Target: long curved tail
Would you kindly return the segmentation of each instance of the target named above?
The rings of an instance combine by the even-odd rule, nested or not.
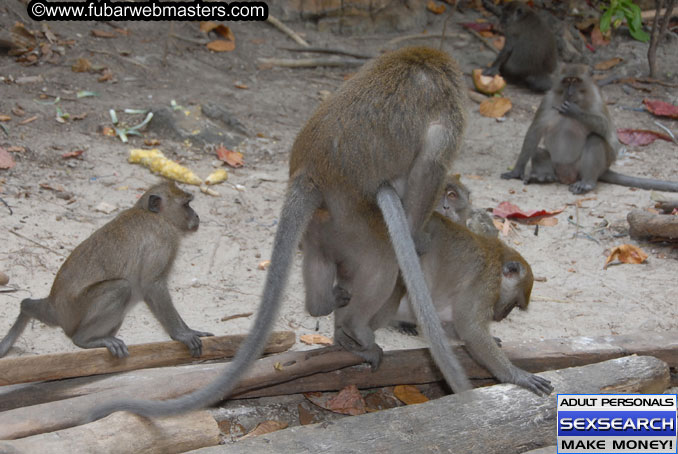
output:
[[[630,176],[607,170],[604,174],[599,177],[599,181],[630,187],[634,187],[643,189],[672,192],[678,192],[678,182]]]
[[[31,318],[30,316],[21,311],[15,322],[7,334],[0,343],[0,357],[5,356],[14,343],[24,330]]]
[[[131,400],[112,401],[94,409],[88,420],[100,419],[115,411],[127,411],[147,417],[156,417],[177,414],[213,405],[228,396],[247,369],[262,353],[276,319],[297,246],[311,219],[314,212],[322,203],[322,195],[303,175],[291,181],[283,206],[278,227],[276,232],[271,260],[266,279],[262,300],[252,329],[225,371],[213,382],[204,388],[174,399],[162,401]]]
[[[377,194],[377,202],[386,223],[400,268],[418,324],[430,344],[433,358],[450,386],[457,393],[470,389],[471,385],[464,370],[450,347],[445,333],[432,301],[410,231],[401,201],[397,193],[389,184],[381,188]]]

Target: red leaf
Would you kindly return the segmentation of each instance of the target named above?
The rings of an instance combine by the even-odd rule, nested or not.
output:
[[[244,164],[243,157],[242,153],[229,150],[222,145],[220,145],[216,150],[217,158],[225,162],[232,167],[237,168],[242,167]]]
[[[0,169],[9,169],[15,166],[15,162],[13,158],[4,148],[0,147]]]
[[[491,31],[493,27],[491,23],[480,23],[472,22],[470,23],[463,23],[461,24],[463,27],[471,29],[477,32],[486,31]]]
[[[678,106],[673,105],[664,101],[644,99],[643,101],[648,111],[655,115],[660,116],[664,116],[676,119],[678,119]]]
[[[620,142],[626,145],[643,146],[653,143],[655,140],[659,139],[672,142],[672,138],[665,134],[651,130],[633,129],[618,129],[617,132]]]
[[[84,153],[84,150],[74,150],[76,151],[69,152],[62,155],[61,157],[65,159],[78,157]]]
[[[544,210],[535,210],[527,212],[522,211],[518,206],[506,201],[499,204],[493,211],[493,215],[504,218],[523,219],[529,219],[548,216],[553,216],[558,214],[563,211],[563,209],[552,211],[551,212]]]

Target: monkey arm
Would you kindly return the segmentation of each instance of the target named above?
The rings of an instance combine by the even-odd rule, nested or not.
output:
[[[522,179],[526,185],[529,181],[529,175],[526,175],[525,169],[527,164],[533,157],[537,149],[543,135],[544,127],[540,120],[539,122],[541,107],[535,116],[535,119],[528,129],[518,158],[512,170],[501,174],[501,178],[506,179]]]
[[[152,312],[168,333],[172,339],[182,342],[188,347],[193,357],[199,357],[202,352],[202,343],[199,337],[213,336],[212,333],[196,331],[188,327],[175,308],[168,290],[165,280],[159,280],[153,283],[149,283],[144,295],[144,299]]]
[[[507,40],[504,46],[494,61],[491,66],[483,71],[483,75],[488,76],[493,76],[498,74],[501,68],[508,60],[511,55],[513,48],[512,44]]]
[[[490,334],[487,325],[482,322],[484,315],[472,310],[455,311],[453,322],[455,330],[473,358],[482,365],[502,383],[512,383],[525,388],[541,396],[549,395],[553,389],[548,380],[523,370],[512,364]],[[476,305],[483,306],[480,301]],[[463,305],[458,303],[458,307]]]
[[[575,103],[568,101],[566,101],[561,105],[554,108],[561,114],[572,118],[583,124],[592,132],[607,140],[610,133],[609,122],[607,118],[604,115],[583,110]]]

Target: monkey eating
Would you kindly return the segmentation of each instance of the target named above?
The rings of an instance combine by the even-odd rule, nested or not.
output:
[[[678,183],[653,179],[628,176],[609,170],[621,147],[616,135],[616,130],[600,92],[592,78],[588,66],[579,64],[564,65],[554,86],[544,97],[527,132],[518,158],[512,170],[501,175],[505,179],[522,179],[525,184],[532,182],[544,183],[557,182],[569,185],[570,193],[583,194],[595,188],[597,181],[646,189],[678,192]],[[526,166],[531,160],[531,169],[526,173]]]
[[[6,336],[0,343],[0,357],[5,355],[33,317],[50,326],[60,326],[76,345],[82,348],[106,347],[114,357],[123,358],[129,355],[126,344],[115,336],[130,308],[140,300],[144,300],[171,338],[185,344],[195,358],[202,353],[201,337],[214,335],[189,328],[176,310],[169,294],[167,279],[178,250],[180,239],[184,233],[197,231],[199,224],[199,217],[189,204],[194,197],[177,187],[172,181],[156,185],[146,191],[133,207],[122,212],[76,247],[59,269],[48,297],[40,299],[23,299],[20,314]]]
[[[518,252],[507,246],[497,238],[479,235],[435,212],[424,228],[430,234],[431,247],[421,258],[423,270],[430,288],[434,304],[442,321],[450,324],[455,336],[462,340],[472,357],[491,372],[501,382],[519,385],[539,395],[549,395],[553,389],[548,380],[527,372],[512,364],[497,344],[497,340],[489,334],[489,322],[504,320],[514,308],[527,309],[533,284],[533,274],[530,266]],[[415,319],[408,303],[403,304],[404,287],[400,284],[382,310],[371,322],[376,329],[393,319],[397,325],[412,329],[411,334],[416,333]]]
[[[447,177],[443,195],[436,209],[436,211],[456,223],[469,228],[472,232],[482,235],[497,237],[498,231],[493,222],[491,217],[488,212],[482,209],[475,209],[472,207],[470,190],[461,182],[459,173]]]
[[[490,67],[483,71],[483,75],[490,76],[501,74],[508,82],[524,85],[535,92],[544,92],[550,89],[552,84],[551,75],[556,70],[558,59],[556,39],[552,31],[536,12],[520,1],[514,1],[507,4],[503,9],[500,21],[500,25],[505,37],[504,46]]]
[[[274,240],[274,245],[260,306],[252,329],[228,367],[214,382],[195,392],[167,401],[124,400],[105,404],[94,411],[93,419],[124,410],[146,416],[165,416],[204,407],[222,400],[233,388],[242,374],[262,352],[278,311],[295,252],[316,211],[326,210],[333,226],[346,241],[352,260],[343,269],[347,270],[343,278],[351,294],[350,303],[336,311],[335,342],[376,365],[381,357],[369,321],[388,299],[394,289],[399,270],[402,274],[418,320],[427,338],[437,342],[431,345],[432,354],[446,379],[455,392],[470,389],[470,383],[448,344],[436,340],[445,337],[419,264],[418,252],[426,249],[427,238],[422,229],[442,194],[444,179],[460,145],[465,125],[466,86],[456,63],[446,53],[423,47],[411,47],[387,53],[369,62],[318,107],[296,138],[290,156],[290,178]],[[318,254],[319,267],[333,269],[337,263]]]

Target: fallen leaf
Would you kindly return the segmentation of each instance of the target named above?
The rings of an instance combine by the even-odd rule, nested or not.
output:
[[[214,31],[228,41],[235,41],[235,37],[233,33],[229,27],[222,24],[220,24],[212,30]]]
[[[523,211],[516,205],[506,201],[499,204],[495,209],[494,207],[492,214],[502,218],[509,218],[518,220],[523,219],[529,219],[550,216],[554,216],[564,211],[561,209],[552,211],[542,210]]]
[[[620,142],[626,145],[643,146],[653,143],[655,140],[659,139],[671,142],[673,141],[671,137],[665,134],[651,130],[635,129],[618,129],[617,134]]]
[[[509,98],[503,97],[492,97],[482,102],[479,107],[479,111],[481,115],[492,118],[501,118],[512,108],[512,104]]]
[[[526,223],[529,225],[550,226],[554,226],[558,224],[558,219],[554,217],[543,217],[533,220],[528,220]]]
[[[237,440],[243,440],[249,438],[258,436],[273,432],[287,428],[288,424],[284,422],[279,421],[269,420],[258,424],[254,429]]]
[[[444,13],[446,9],[445,5],[441,4],[437,4],[434,0],[429,0],[427,4],[427,9],[432,12],[436,14],[440,14]]]
[[[215,52],[229,52],[235,50],[235,42],[231,41],[219,40],[215,40],[206,44],[207,48]]]
[[[93,29],[95,30],[91,30],[91,34],[96,37],[103,38],[115,38],[117,35],[115,33],[108,31],[99,30]]]
[[[202,32],[207,33],[217,27],[219,24],[213,21],[202,21],[199,23],[199,27]]]
[[[261,270],[266,270],[270,265],[271,261],[269,260],[264,260],[258,264],[258,269]]]
[[[0,147],[0,169],[9,169],[15,166],[15,162],[12,156],[13,155],[10,155],[8,151],[2,147]]]
[[[611,262],[616,259],[623,263],[632,264],[639,264],[644,262],[649,256],[641,249],[636,246],[629,244],[623,244],[616,247],[612,250],[605,263],[603,269],[606,269]]]
[[[223,161],[230,166],[235,168],[239,168],[243,166],[244,162],[242,153],[229,150],[225,147],[223,145],[219,145],[216,150],[217,158]]]
[[[25,115],[25,111],[19,106],[18,105],[13,108],[12,109],[12,113],[16,116],[22,117]]]
[[[596,24],[593,29],[591,33],[591,43],[595,48],[602,47],[608,45],[610,41],[609,36],[607,37],[602,33],[600,29],[598,24]]]
[[[395,399],[391,393],[387,393],[382,390],[377,391],[368,393],[365,397],[366,409],[367,413],[374,412],[394,408],[399,406],[399,402]]]
[[[108,127],[109,126],[105,126],[101,128],[101,131],[102,135],[113,137],[117,136],[116,135],[114,128]]]
[[[411,385],[399,385],[394,388],[394,395],[401,401],[407,405],[420,404],[428,401],[429,399],[420,392],[415,386]]]
[[[249,87],[247,85],[240,82],[237,82],[234,84],[235,88],[242,89],[249,89]]]
[[[9,121],[11,120],[11,116],[7,115],[0,115],[0,122]]]
[[[596,64],[595,67],[596,70],[607,70],[617,65],[623,61],[623,59],[618,57],[616,57]]]
[[[299,421],[301,425],[306,425],[313,424],[319,422],[315,415],[307,408],[302,404],[298,404]]]
[[[31,117],[30,117],[18,123],[20,125],[25,125],[34,121],[38,119],[38,116],[36,115]]]
[[[327,409],[334,412],[342,414],[346,414],[354,416],[366,413],[366,407],[365,402],[356,385],[349,385],[341,390],[336,396],[327,401]]]
[[[100,82],[105,82],[113,79],[113,74],[111,70],[107,68],[105,69],[104,69],[100,77],[98,77],[97,81]]]
[[[18,54],[23,53],[20,51],[26,52],[33,49],[37,44],[37,40],[34,34],[25,28],[25,26],[21,23],[17,22],[10,31],[12,41],[17,48],[21,48],[19,49]]]
[[[643,101],[648,111],[655,115],[660,116],[664,116],[676,119],[678,119],[678,106],[668,103],[663,101],[657,100],[644,99]]]
[[[316,345],[314,344],[323,345],[332,345],[333,343],[332,339],[322,335],[316,334],[309,334],[300,336],[300,341],[306,344],[311,345]]]
[[[91,70],[92,66],[91,62],[88,59],[84,58],[80,58],[72,65],[71,70],[74,72],[87,72]]]
[[[11,146],[5,149],[9,152],[26,152],[26,148],[25,147],[17,146]]]
[[[74,158],[81,156],[84,152],[84,150],[77,150],[70,152],[66,153],[61,156],[63,159]]]
[[[471,29],[477,32],[492,30],[492,24],[490,23],[485,22],[481,23],[477,22],[474,22],[470,23],[461,23],[462,26],[466,28]]]

